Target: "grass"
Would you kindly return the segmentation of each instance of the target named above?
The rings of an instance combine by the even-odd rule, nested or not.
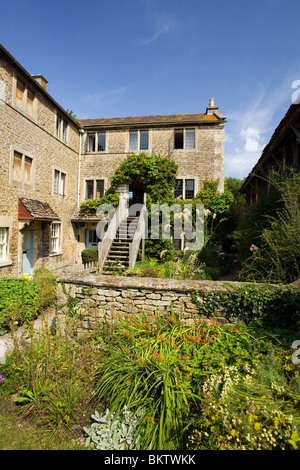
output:
[[[7,400],[0,399],[0,450],[80,450],[85,449],[82,439],[68,436],[63,436],[49,431],[49,428],[43,427],[26,418],[23,414],[16,412],[15,405]]]

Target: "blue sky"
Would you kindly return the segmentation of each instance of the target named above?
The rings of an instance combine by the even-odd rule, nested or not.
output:
[[[14,1],[1,3],[0,10],[0,42],[23,66],[29,73],[42,73],[49,82],[47,90],[65,109],[72,109],[78,118],[131,116],[161,114],[205,113],[210,97],[227,118],[225,134],[225,175],[241,178],[247,176],[279,123],[292,103],[292,96],[300,87],[300,0],[215,0],[211,2],[200,0],[90,0]]]

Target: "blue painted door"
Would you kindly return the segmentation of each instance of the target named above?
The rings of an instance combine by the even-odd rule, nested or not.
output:
[[[25,274],[32,275],[33,269],[33,231],[29,230],[25,230],[23,233],[23,257],[22,274]]]
[[[88,249],[93,248],[98,246],[98,242],[99,240],[96,233],[96,230],[92,230],[86,229],[85,235],[86,241],[85,239],[86,249]]]

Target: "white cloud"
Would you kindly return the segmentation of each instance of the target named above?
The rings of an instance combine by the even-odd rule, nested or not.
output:
[[[168,21],[160,26],[158,26],[156,30],[152,36],[150,38],[142,40],[141,42],[143,45],[147,45],[157,40],[160,36],[168,34],[173,28],[174,27],[174,23],[172,21]]]
[[[259,130],[251,127],[249,127],[246,129],[241,131],[241,135],[245,140],[244,146],[244,150],[248,153],[258,152],[262,150],[262,144],[261,142],[262,138]]]
[[[126,87],[119,87],[114,89],[103,91],[88,95],[82,98],[82,102],[86,103],[95,107],[103,106],[103,105],[108,103],[111,104],[117,101],[121,95],[122,95],[129,89]]]
[[[262,152],[272,135],[279,122],[274,122],[274,116],[277,111],[285,106],[285,113],[291,103],[290,99],[291,93],[291,86],[292,80],[288,77],[281,85],[270,90],[265,89],[261,86],[260,92],[249,106],[245,109],[236,109],[227,114],[227,132],[225,140],[225,172],[226,176],[234,176],[242,178],[248,175],[260,157]],[[280,119],[284,117],[283,114]]]

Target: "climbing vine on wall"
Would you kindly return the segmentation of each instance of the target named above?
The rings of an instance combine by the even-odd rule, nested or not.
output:
[[[173,198],[173,194],[177,170],[177,166],[170,158],[157,155],[148,155],[143,152],[139,154],[133,153],[126,158],[117,169],[115,173],[111,178],[111,184],[113,188],[117,188],[120,184],[128,184],[132,182],[143,182],[148,199],[148,202],[165,202]]]

